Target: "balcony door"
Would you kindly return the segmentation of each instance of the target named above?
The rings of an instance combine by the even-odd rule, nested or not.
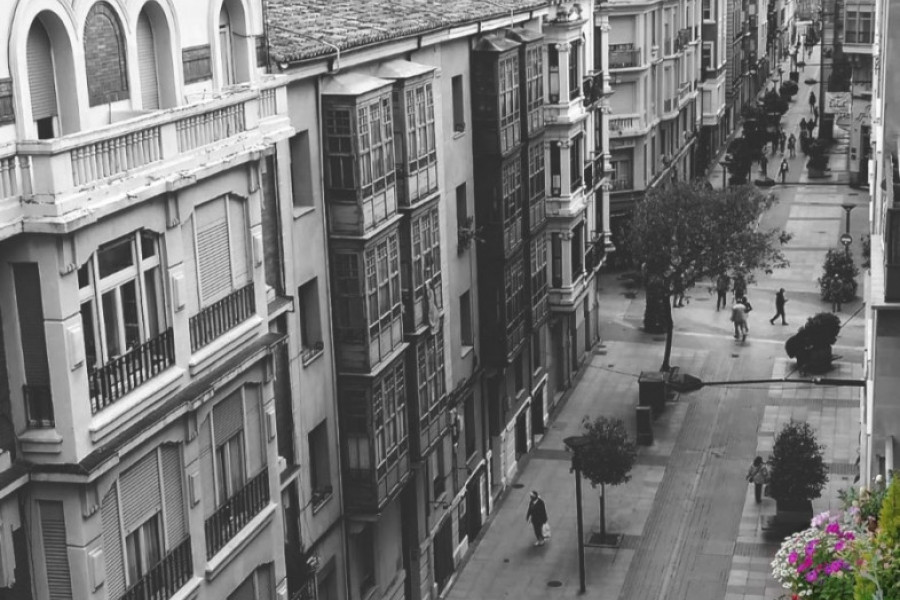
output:
[[[50,39],[45,28],[39,21],[35,21],[28,35],[27,48],[28,79],[31,102],[32,117],[36,126],[38,139],[46,139],[56,137],[58,112],[55,77],[51,44]]]
[[[150,20],[146,12],[142,11],[138,19],[137,28],[138,64],[140,77],[142,108],[146,110],[155,110],[159,108],[159,92],[156,51],[156,42]]]

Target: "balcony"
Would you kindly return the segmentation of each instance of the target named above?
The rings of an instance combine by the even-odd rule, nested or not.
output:
[[[609,67],[610,69],[633,68],[641,65],[641,52],[639,48],[626,48],[613,50],[611,47],[608,54]]]
[[[112,404],[128,393],[142,385],[169,367],[174,363],[174,346],[172,329],[170,328],[162,333],[131,349],[122,355],[112,358],[99,368],[89,369],[88,376],[92,415]]]
[[[29,385],[23,385],[23,393],[24,403],[26,410],[26,418],[27,426],[32,429],[53,428],[55,424],[51,390],[49,385]]]
[[[633,180],[630,178],[616,178],[610,180],[611,191],[624,191],[633,189]]]
[[[678,101],[680,102],[686,99],[689,94],[691,93],[692,89],[692,82],[688,81],[683,83],[679,86],[678,95]]]
[[[673,111],[677,106],[671,98],[665,98],[663,105],[664,109],[664,113],[669,113]]]
[[[254,285],[252,282],[211,305],[204,308],[196,315],[192,316],[189,320],[191,351],[195,352],[212,342],[223,334],[255,314],[255,300]]]
[[[680,52],[691,42],[692,32],[690,28],[683,28],[678,31],[676,37],[674,41],[675,47],[675,52]]]
[[[164,557],[139,580],[124,592],[120,600],[165,600],[172,597],[192,576],[193,570],[190,537],[187,537]]]
[[[263,470],[223,503],[205,522],[205,537],[208,559],[212,558],[221,549],[268,504],[270,499],[268,469]]]
[[[616,133],[619,135],[633,135],[637,134],[640,127],[640,117],[637,115],[632,115],[630,116],[622,116],[610,118],[609,123],[609,129],[610,133]]]

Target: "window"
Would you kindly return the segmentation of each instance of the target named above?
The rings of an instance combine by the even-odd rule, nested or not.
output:
[[[578,134],[571,140],[569,148],[570,188],[570,193],[581,187],[583,183],[583,152],[582,148],[583,142],[583,134]]]
[[[500,143],[501,154],[505,154],[519,143],[520,135],[519,113],[520,109],[518,58],[514,53],[499,61],[499,89]]]
[[[709,20],[713,20],[712,7],[712,0],[702,0],[702,17],[704,21]]]
[[[569,97],[570,100],[580,97],[581,93],[581,74],[582,70],[581,66],[582,58],[582,44],[578,40],[570,43],[568,73]]]
[[[298,296],[302,357],[305,363],[324,351],[323,335],[322,335],[317,278],[313,278],[298,288]]]
[[[91,106],[110,103],[129,98],[126,59],[125,40],[119,18],[110,5],[104,2],[97,2],[91,8],[85,21],[84,38],[84,49],[89,101]]]
[[[265,278],[267,288],[271,289],[277,296],[284,296],[281,234],[278,186],[276,156],[272,153],[264,156],[259,164],[260,170],[261,214]]]
[[[161,274],[159,235],[148,230],[140,230],[101,246],[78,271],[79,296],[87,362],[89,369],[97,369],[117,357],[162,334],[166,329],[166,310]]]
[[[433,335],[421,336],[416,345],[416,363],[418,383],[418,398],[421,429],[426,432],[429,425],[440,417],[441,407],[446,395],[444,348],[444,342],[442,328]]]
[[[507,253],[517,247],[522,240],[522,224],[521,163],[518,159],[504,163],[502,167],[502,197],[504,232],[504,246]]]
[[[514,379],[515,391],[517,395],[523,391],[525,386],[524,371],[522,362],[523,362],[522,356],[518,356],[514,361]]]
[[[559,233],[553,233],[551,236],[551,259],[552,285],[554,288],[558,288],[562,287],[562,241]]]
[[[528,187],[529,209],[529,226],[532,231],[546,220],[545,177],[544,143],[538,143],[530,146],[528,150]]]
[[[196,207],[194,215],[194,224],[200,303],[201,307],[208,306],[250,283],[252,276],[247,259],[248,253],[248,242],[247,237],[249,230],[246,212],[246,202],[239,198],[230,196],[214,199]]]
[[[524,315],[525,305],[523,301],[524,291],[524,270],[522,261],[516,261],[509,265],[504,274],[505,293],[506,303],[506,328],[508,334],[513,333],[520,324]]]
[[[472,317],[471,296],[468,290],[460,296],[459,304],[460,306],[460,328],[461,344],[464,346],[470,346],[474,345],[474,337]]]
[[[351,190],[355,188],[356,182],[354,167],[352,144],[351,113],[349,108],[328,108],[325,113],[325,151],[326,155],[325,172],[326,186],[336,190]],[[297,140],[298,156],[302,151],[302,136]],[[292,161],[295,146],[292,139]]]
[[[456,187],[456,210],[457,228],[466,228],[470,227],[469,218],[467,196],[467,187],[465,182]]]
[[[244,442],[243,431],[239,430],[233,435],[216,448],[216,469],[218,497],[221,504],[234,495],[243,487],[247,480],[244,461]]]
[[[309,132],[305,130],[298,133],[291,138],[290,143],[291,169],[291,176],[293,203],[294,207],[310,207],[314,205],[314,201],[311,170],[311,158],[309,142]],[[352,188],[352,161],[348,166]],[[349,139],[347,143],[349,153]]]
[[[559,51],[556,44],[550,44],[548,47],[548,61],[549,83],[549,103],[558,103],[560,99],[560,85],[559,62]]]
[[[432,484],[433,499],[438,500],[446,491],[446,478],[445,467],[444,448],[442,443],[437,445],[432,455],[432,471],[433,475]]]
[[[159,512],[151,517],[126,537],[126,552],[127,580],[131,586],[145,576],[162,558],[162,543],[159,519]]]
[[[852,43],[869,44],[874,42],[873,19],[873,15],[871,7],[853,6],[848,6],[845,10],[845,43]]]
[[[457,75],[452,77],[451,83],[452,89],[452,104],[453,126],[455,132],[464,132],[466,127],[465,116],[463,82],[462,75]]]
[[[713,63],[712,59],[713,53],[713,46],[712,42],[704,42],[701,51],[701,64],[702,74],[701,72],[702,78],[711,77],[713,73],[707,73],[713,70]]]
[[[610,159],[611,171],[611,177],[613,190],[624,190],[633,188],[633,180],[632,176],[633,170],[633,149],[617,149],[612,152]]]
[[[551,142],[550,147],[550,159],[551,181],[551,196],[556,197],[561,196],[561,150],[559,142]]]
[[[308,434],[310,472],[310,482],[312,494],[312,502],[314,510],[332,495],[331,469],[329,447],[329,439],[326,419],[319,424]]]
[[[262,441],[260,419],[260,387],[256,385],[247,385],[214,406],[212,417],[216,485],[218,505],[222,505],[243,488],[247,481],[265,469],[264,450]],[[246,401],[246,413],[244,406]]]
[[[59,113],[57,100],[56,73],[54,66],[54,52],[53,44],[45,28],[37,18],[33,23],[28,34],[27,47],[28,81],[31,103],[32,117],[36,126],[37,139],[50,139],[57,135],[57,120]]]
[[[406,132],[407,140],[406,153],[409,202],[413,203],[433,193],[437,188],[433,87],[431,82],[426,82],[405,90],[406,124]]]
[[[543,353],[541,331],[540,329],[535,329],[532,333],[531,356],[532,361],[531,368],[534,373],[543,367],[542,357]]]
[[[360,185],[360,192],[363,199],[364,211],[372,211],[373,195],[379,193],[394,181],[394,156],[392,111],[390,97],[386,95],[378,97],[366,104],[357,108],[357,139]]]
[[[433,293],[435,302],[440,305],[441,289],[440,228],[438,207],[434,207],[414,218],[411,222],[412,257],[411,255],[413,288],[415,298],[420,299],[426,295],[426,285]]]
[[[343,430],[345,434],[341,437],[346,441],[346,460],[350,478],[367,479],[372,465],[370,453],[366,414],[367,401],[363,392],[347,392],[346,397],[347,401],[343,416]],[[372,407],[376,430],[376,453],[384,453],[384,436],[383,409],[380,405]]]
[[[528,133],[533,132],[543,126],[543,111],[544,97],[543,80],[544,76],[543,65],[543,49],[537,44],[526,49],[525,57],[526,65],[526,104]]]
[[[333,261],[335,277],[334,301],[335,309],[335,335],[339,341],[353,343],[362,343],[365,339],[365,312],[363,286],[360,269],[360,256],[354,253],[338,251],[333,254]]]
[[[55,421],[50,384],[49,367],[46,341],[39,268],[37,263],[13,263],[12,267],[20,334],[20,347],[22,352],[25,381],[23,392],[27,427],[32,428],[53,428]]]
[[[477,434],[476,413],[475,398],[471,391],[466,396],[464,400],[464,417],[465,439],[465,448],[467,460],[477,451]]]
[[[535,323],[541,322],[547,313],[547,250],[546,235],[542,234],[531,241],[530,258],[531,288],[532,296],[531,300],[533,317]]]
[[[583,274],[584,254],[585,250],[584,241],[584,223],[582,222],[573,229],[570,246],[571,250],[572,272],[572,282],[576,281]]]
[[[403,362],[398,362],[383,375],[373,386],[373,407],[375,438],[375,457],[376,467],[381,474],[386,467],[394,464],[399,457],[398,447],[405,447],[407,438],[406,415],[406,401]]]
[[[403,340],[400,324],[402,313],[400,286],[399,252],[397,235],[392,233],[379,241],[365,251],[365,267],[369,338],[371,346],[370,356],[373,363],[382,360]]]
[[[276,597],[274,585],[274,576],[272,563],[268,563],[260,566],[231,593],[226,600],[265,600]]]

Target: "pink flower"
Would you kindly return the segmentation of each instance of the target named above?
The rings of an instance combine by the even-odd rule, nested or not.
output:
[[[825,567],[825,571],[828,575],[835,573],[844,569],[847,565],[843,560],[839,559],[829,564]]]
[[[805,570],[811,567],[812,563],[812,558],[808,554],[804,561],[801,565],[799,565],[797,569],[798,573],[802,573]]]
[[[840,533],[840,525],[836,522],[832,522],[827,525],[825,530],[827,534],[828,533],[839,535]]]
[[[806,575],[805,577],[808,582],[812,583],[816,581],[818,577],[818,572],[815,570],[810,570]]]
[[[842,540],[840,541],[839,541],[835,544],[834,549],[837,553],[843,550],[845,546],[845,542]]]
[[[843,534],[844,539],[850,541],[854,540],[855,536],[852,531],[848,531]]]
[[[796,551],[791,551],[791,552],[788,557],[788,564],[792,565],[796,563],[798,559],[798,555]]]

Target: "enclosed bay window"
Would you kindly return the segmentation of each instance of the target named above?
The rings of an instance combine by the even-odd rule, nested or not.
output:
[[[545,175],[545,165],[544,146],[542,142],[531,145],[528,149],[528,188],[529,210],[529,226],[532,231],[546,220]]]
[[[522,178],[520,161],[516,160],[502,164],[502,195],[503,217],[504,248],[507,253],[516,248],[522,240]]]
[[[848,5],[845,9],[845,42],[850,43],[871,44],[874,40],[873,17],[873,6],[868,6]]]
[[[441,304],[441,269],[439,212],[437,206],[412,219],[411,223],[412,263],[413,287],[415,298],[419,299],[426,296],[426,289],[430,288],[436,306]]]
[[[438,183],[435,135],[433,85],[428,81],[405,90],[404,94],[406,138],[406,169],[408,185],[406,193],[409,205],[425,198],[437,190]]]
[[[393,233],[385,237],[365,251],[366,297],[367,297],[370,358],[373,364],[382,360],[402,341],[402,330],[401,321],[402,313],[398,238],[397,234]]]
[[[561,196],[561,148],[559,142],[550,142],[550,161],[551,183],[551,196],[556,197]]]
[[[375,438],[375,466],[380,476],[386,469],[397,461],[399,448],[405,448],[408,435],[406,417],[405,373],[402,361],[400,361],[382,375],[373,385],[372,394],[373,427]]]
[[[393,130],[390,97],[382,97],[357,109],[358,129],[358,154],[361,192],[363,197],[369,197],[385,188],[388,183],[392,183],[394,178],[394,161]],[[432,147],[433,145],[433,118],[432,120]]]
[[[559,50],[556,43],[548,45],[548,61],[549,83],[549,103],[558,103],[560,99],[560,83],[559,60]]]
[[[547,243],[546,234],[542,234],[531,241],[530,258],[531,297],[532,319],[535,324],[541,323],[548,314],[548,305],[547,296],[548,292],[547,281]]]
[[[570,187],[570,194],[582,186],[583,182],[583,135],[579,134],[570,140],[569,153]]]
[[[515,54],[511,54],[498,61],[499,90],[500,152],[505,154],[514,148],[520,142],[520,104],[518,56]]]
[[[508,334],[513,334],[522,321],[526,307],[525,300],[525,279],[524,266],[522,261],[517,260],[509,264],[504,274],[504,281],[506,309],[506,328]]]
[[[580,97],[582,79],[581,75],[583,71],[582,64],[583,60],[582,56],[583,48],[583,44],[579,41],[574,41],[570,43],[569,54],[568,77],[569,97],[570,101]]]
[[[526,87],[527,131],[531,133],[543,127],[543,115],[544,93],[543,50],[541,46],[535,45],[525,50]]]
[[[420,430],[424,433],[429,429],[429,425],[441,416],[442,403],[446,394],[444,347],[443,329],[439,329],[434,335],[421,336],[416,345],[416,361],[418,385],[418,399],[420,423]]]

